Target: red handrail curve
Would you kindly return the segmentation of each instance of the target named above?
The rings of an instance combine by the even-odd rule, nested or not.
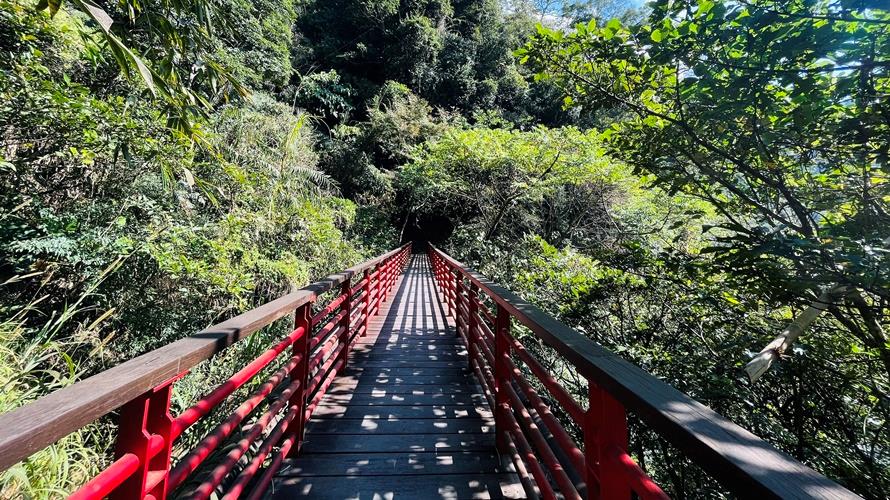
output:
[[[367,330],[367,320],[377,312],[406,265],[412,250],[409,244],[200,332],[196,336],[170,344],[0,416],[0,471],[115,409],[121,409],[115,461],[69,497],[78,500],[106,498],[164,500],[175,488],[187,484],[192,472],[250,415],[263,404],[266,408],[220,463],[189,492],[190,497],[203,498],[210,496],[227,477],[234,476],[224,498],[237,498],[260,470],[263,474],[251,489],[251,498],[260,497],[286,456],[299,452],[305,424],[337,374],[345,368],[348,351]],[[170,415],[170,398],[176,382],[193,366],[248,335],[293,312],[295,325],[291,333],[177,416]],[[178,437],[275,361],[288,349],[292,350],[278,370],[241,402],[240,406],[172,467],[171,449]],[[335,288],[339,293],[313,315],[316,298]],[[280,447],[268,468],[259,467],[274,447]],[[250,452],[248,466],[232,473],[235,464]]]
[[[757,437],[637,367],[629,363],[431,245],[428,250],[434,278],[445,312],[454,318],[457,336],[466,344],[472,369],[494,411],[498,450],[511,458],[529,497],[602,499],[631,498],[631,492],[643,500],[666,499],[667,495],[632,458],[627,450],[627,410],[632,411],[643,421],[727,487],[744,497],[785,498],[860,498],[853,493],[780,452]],[[509,330],[514,321],[528,328],[536,338],[557,352],[561,358],[589,381],[586,410]],[[568,420],[580,428],[584,446],[575,443],[561,421],[550,411],[558,407]],[[547,390],[551,403],[545,403],[537,390]],[[497,306],[496,315],[483,304],[487,301]],[[534,376],[534,385],[525,377]]]

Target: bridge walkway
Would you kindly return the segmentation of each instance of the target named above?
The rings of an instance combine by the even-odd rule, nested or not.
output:
[[[437,295],[428,257],[415,254],[404,274],[399,279],[393,296],[370,322],[367,336],[360,338],[350,355],[348,369],[336,378],[308,424],[301,455],[282,466],[270,492],[274,499],[303,498],[345,499],[350,498],[412,499],[439,498],[525,498],[525,494],[508,458],[496,453],[493,415],[479,385],[468,368],[467,353]]]

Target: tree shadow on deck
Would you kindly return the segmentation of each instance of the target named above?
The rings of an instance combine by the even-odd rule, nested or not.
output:
[[[335,380],[307,427],[307,434],[301,456],[282,469],[275,486],[275,498],[307,497],[318,498],[524,498],[524,493],[509,463],[505,464],[495,451],[492,414],[467,364],[467,352],[446,320],[426,255],[414,255],[395,294],[381,311],[383,315],[372,320],[368,336],[360,340],[350,357],[348,369]]]

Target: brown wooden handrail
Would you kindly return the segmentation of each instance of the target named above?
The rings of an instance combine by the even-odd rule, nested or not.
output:
[[[330,290],[400,253],[411,244],[406,244],[387,253],[333,275],[187,337],[130,360],[70,386],[54,392],[8,413],[0,414],[0,472],[42,449],[188,370],[238,341],[315,300],[319,295]]]
[[[620,357],[503,287],[493,282],[430,244],[432,255],[444,262],[450,276],[458,280],[451,287],[443,280],[446,306],[454,310],[459,325],[473,333],[475,318],[467,325],[462,325],[461,318],[470,317],[462,307],[467,301],[467,286],[459,284],[465,280],[489,297],[503,310],[529,329],[575,367],[579,373],[604,391],[692,459],[695,463],[741,497],[790,498],[825,498],[848,499],[861,497],[778,450],[767,442],[647,372]]]

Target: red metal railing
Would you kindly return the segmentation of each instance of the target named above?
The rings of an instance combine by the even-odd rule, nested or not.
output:
[[[627,409],[635,414],[728,487],[745,497],[760,495],[770,498],[859,498],[852,493],[771,447],[760,439],[635,366],[631,365],[512,293],[490,281],[430,245],[428,253],[443,306],[454,319],[457,333],[467,348],[470,365],[494,411],[498,450],[511,457],[529,497],[551,499],[628,499],[634,496],[644,500],[669,498],[628,454]],[[571,369],[587,379],[586,405],[581,405],[510,331],[514,321],[530,329],[533,335],[558,354]],[[580,435],[581,446],[573,439],[571,430]],[[551,409],[560,408],[561,419]]]
[[[462,266],[457,266],[438,250],[432,249],[430,255],[437,283],[449,312],[455,317],[457,333],[467,347],[471,366],[483,388],[495,413],[499,450],[512,456],[516,465],[531,473],[524,481],[537,487],[532,490],[545,499],[556,499],[558,494],[567,499],[598,498],[630,498],[631,488],[643,500],[668,498],[634,462],[626,452],[627,429],[624,408],[592,382],[586,411],[510,333],[510,313],[500,304],[493,313],[480,299],[480,288],[462,272]],[[584,453],[513,361],[514,357],[525,365],[554,400],[560,403],[565,412],[579,428],[584,430]],[[548,439],[538,422],[545,426],[552,439]],[[595,494],[590,495],[587,491],[591,486]]]
[[[251,498],[260,498],[284,459],[299,452],[305,426],[333,380],[346,367],[348,353],[358,338],[367,332],[369,318],[377,313],[408,261],[411,245],[407,245],[208,329],[185,341],[181,341],[147,354],[0,417],[0,471],[120,406],[120,413],[115,462],[70,496],[77,500],[109,497],[124,499],[161,499],[188,482],[188,497],[202,499],[217,494],[227,499],[237,498],[249,490]],[[292,332],[179,415],[171,416],[170,401],[176,383],[192,366],[290,313],[295,314]],[[174,465],[170,452],[179,436],[277,360],[281,366]],[[226,455],[214,458],[213,468],[194,478],[194,472],[237,430],[241,431],[239,441],[228,445]],[[339,286],[339,293],[320,309],[315,302],[319,295]],[[258,409],[263,409],[246,428],[244,423]],[[270,466],[262,467],[271,454]]]
[[[0,416],[0,471],[120,407],[116,461],[73,494],[72,498],[165,498],[173,491],[192,497],[261,498],[285,459],[299,452],[306,425],[336,375],[345,369],[351,347],[368,329],[368,319],[377,314],[411,255],[407,245],[188,337],[139,357]],[[731,489],[746,497],[787,498],[858,498],[854,494],[794,460],[680,392],[620,358],[431,246],[429,254],[437,287],[469,354],[469,363],[494,411],[498,450],[511,457],[529,497],[587,499],[666,498],[665,494],[628,454],[627,410],[634,414]],[[291,332],[179,415],[171,416],[170,401],[176,382],[191,368],[243,338],[293,313]],[[572,370],[587,379],[586,401],[580,404],[510,330],[514,321],[528,328],[536,338],[554,350]],[[177,438],[269,367],[279,366],[193,447],[173,464],[172,450]],[[323,305],[317,304],[319,297],[333,289],[338,292]]]

